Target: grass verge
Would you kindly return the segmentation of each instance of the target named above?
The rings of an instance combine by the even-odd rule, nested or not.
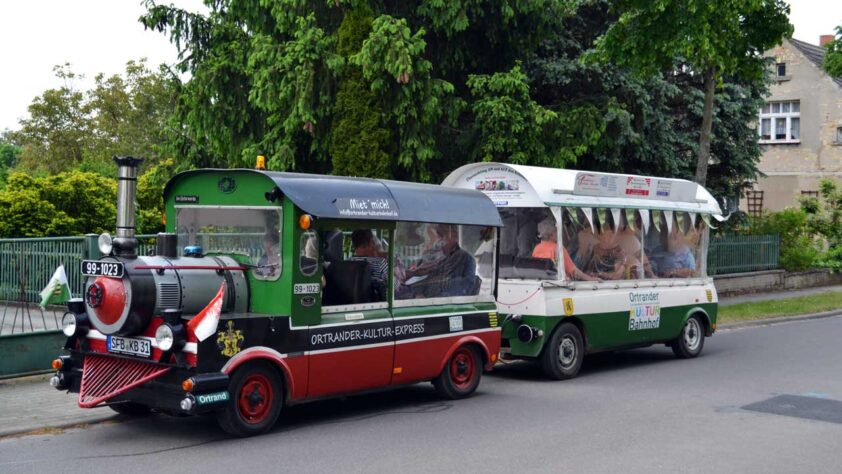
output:
[[[812,295],[778,300],[773,300],[743,303],[727,306],[720,306],[717,318],[718,324],[743,321],[816,313],[842,309],[842,292],[829,292]]]

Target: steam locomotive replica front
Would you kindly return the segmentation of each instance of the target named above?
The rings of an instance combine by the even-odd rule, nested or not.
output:
[[[158,233],[155,256],[137,256],[138,241],[135,235],[135,202],[138,164],[143,160],[131,157],[115,157],[119,172],[116,238],[103,234],[99,239],[100,259],[82,261],[81,271],[86,277],[82,298],[71,299],[62,321],[64,334],[68,337],[65,348],[69,353],[54,361],[53,366],[57,371],[50,382],[56,389],[79,393],[79,407],[89,408],[105,404],[121,414],[139,414],[152,408],[175,414],[194,414],[217,409],[228,401],[228,375],[199,363],[199,342],[188,321],[204,310],[245,312],[248,304],[248,288],[243,267],[229,256],[202,256],[200,247],[187,247],[180,258],[177,251],[177,235],[170,233]],[[216,299],[216,308],[208,304]]]

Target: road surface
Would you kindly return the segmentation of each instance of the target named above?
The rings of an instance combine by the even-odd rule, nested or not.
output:
[[[838,317],[719,332],[707,342],[701,358],[679,361],[663,346],[588,357],[580,378],[562,382],[544,380],[529,364],[517,363],[500,367],[484,379],[475,397],[454,402],[437,399],[429,383],[381,393],[303,405],[287,409],[277,427],[268,435],[244,440],[225,438],[211,418],[178,419],[161,416],[111,422],[57,433],[0,439],[0,472],[121,472],[303,472],[600,472],[725,472],[839,473],[842,465],[842,317]]]

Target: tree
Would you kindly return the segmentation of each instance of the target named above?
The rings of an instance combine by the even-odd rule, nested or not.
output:
[[[116,180],[94,173],[75,171],[71,171],[45,177],[33,177],[24,173],[16,172],[10,173],[6,187],[0,191],[0,238],[78,235],[89,233],[99,233],[112,230],[116,219]]]
[[[190,72],[192,79],[181,86],[176,113],[186,132],[193,164],[251,165],[254,155],[265,154],[272,169],[308,171],[339,171],[377,175],[388,170],[396,178],[432,181],[475,156],[478,140],[488,138],[486,125],[477,121],[475,102],[497,98],[514,90],[491,90],[481,77],[512,73],[518,61],[528,57],[543,40],[556,35],[574,0],[535,0],[526,2],[458,0],[452,1],[391,2],[278,0],[274,2],[248,2],[241,0],[208,1],[209,14],[201,15],[146,0],[147,14],[140,19],[146,27],[167,33],[180,51],[179,71]],[[521,149],[540,154],[529,159],[558,163],[554,140],[569,136],[564,119],[545,122],[541,132],[520,138],[542,141],[544,145],[524,142]],[[585,146],[566,146],[566,160],[581,153]],[[357,156],[365,156],[372,161],[360,164]],[[467,83],[475,76],[473,90]],[[515,124],[518,116],[506,120]]]
[[[826,72],[833,77],[842,77],[842,25],[836,27],[836,35],[834,40],[825,45],[826,51],[823,67]]]
[[[598,171],[639,174],[693,179],[696,166],[696,153],[705,100],[703,79],[678,63],[668,71],[642,75],[607,62],[583,61],[597,40],[615,22],[608,0],[583,2],[573,15],[565,19],[558,34],[542,43],[533,57],[524,64],[534,101],[565,116],[575,109],[592,110],[595,117],[593,124],[580,120],[573,121],[582,126],[581,133],[602,129],[593,145],[576,158],[576,168]],[[756,178],[760,149],[757,143],[757,134],[752,125],[768,88],[763,76],[750,81],[725,77],[716,94],[711,141],[711,163],[707,185],[715,195],[733,196]]]
[[[791,34],[793,29],[788,19],[789,7],[783,0],[657,0],[621,0],[615,5],[620,17],[597,42],[598,51],[596,56],[604,60],[611,60],[640,74],[647,75],[674,70],[677,61],[682,61],[689,70],[703,78],[705,99],[699,136],[695,180],[703,185],[707,177],[716,86],[726,78],[735,76],[745,80],[761,77],[766,73],[762,53]]]
[[[22,151],[20,147],[10,142],[7,138],[9,131],[4,131],[0,136],[0,189],[5,186],[5,184],[9,169],[15,167]]]
[[[162,146],[174,132],[169,127],[171,114],[176,98],[176,81],[163,71],[154,72],[147,68],[144,60],[127,62],[125,74],[112,76],[96,75],[94,88],[80,91],[75,84],[81,78],[73,73],[69,64],[54,68],[57,77],[64,81],[64,85],[56,89],[50,89],[34,99],[29,107],[30,117],[21,121],[21,129],[9,135],[22,149],[19,164],[21,168],[33,172],[53,174],[79,167],[104,174],[112,174],[111,156],[117,154],[129,154],[148,157],[150,165],[163,154]]]

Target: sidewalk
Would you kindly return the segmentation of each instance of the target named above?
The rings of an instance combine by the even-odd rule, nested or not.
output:
[[[0,381],[0,437],[49,428],[59,428],[88,423],[95,423],[114,418],[118,415],[107,407],[88,409],[82,409],[77,406],[77,394],[70,394],[57,390],[49,385],[51,374],[11,379]]]
[[[800,290],[793,290],[764,293],[757,293],[726,297],[719,298],[719,305],[724,306],[728,306],[736,304],[761,301],[765,301],[786,299],[832,292],[842,292],[842,285],[837,285],[833,286],[829,286],[799,289]]]

